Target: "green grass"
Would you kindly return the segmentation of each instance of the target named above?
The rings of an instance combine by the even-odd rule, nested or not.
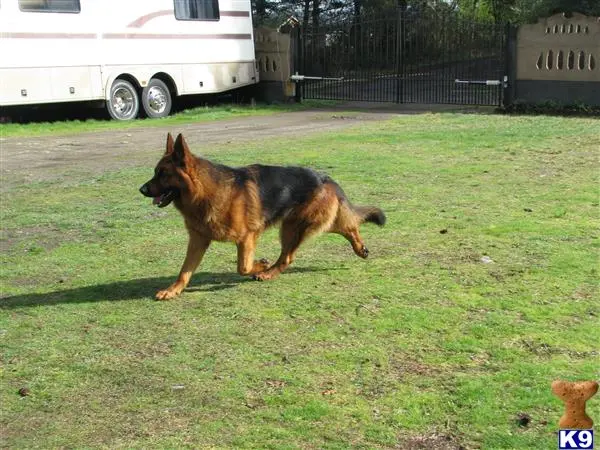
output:
[[[600,121],[588,119],[427,113],[367,124],[342,132],[214,147],[201,153],[222,163],[238,165],[254,162],[307,165],[329,172],[355,203],[380,205],[389,216],[386,227],[364,226],[362,234],[372,253],[368,261],[358,259],[344,240],[329,234],[304,244],[291,270],[272,282],[256,283],[235,275],[235,248],[230,244],[213,244],[189,289],[174,302],[152,302],[153,293],[174,280],[184,255],[187,236],[175,209],[155,210],[136,190],[153,173],[150,166],[111,172],[91,178],[75,173],[56,182],[22,186],[3,195],[2,312],[0,328],[3,355],[0,432],[5,447],[204,448],[409,448],[419,443],[491,449],[556,448],[557,423],[564,407],[549,391],[553,379],[597,379],[599,366],[598,228]],[[257,256],[275,258],[278,249],[275,229],[262,238]],[[600,422],[599,396],[588,401],[588,413]],[[519,412],[532,416],[527,428],[516,424]],[[21,399],[17,391],[26,385],[32,394]]]
[[[95,131],[139,128],[144,127],[168,126],[220,120],[231,118],[239,118],[251,116],[263,116],[285,111],[298,110],[307,107],[307,104],[292,104],[272,105],[258,104],[254,106],[246,105],[229,105],[198,107],[185,110],[162,119],[140,119],[132,121],[121,121],[92,119],[84,120],[64,120],[53,122],[34,122],[23,124],[16,123],[0,124],[0,137],[21,137],[45,135],[55,135]]]

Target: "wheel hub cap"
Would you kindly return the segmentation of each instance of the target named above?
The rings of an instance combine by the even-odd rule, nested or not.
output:
[[[167,97],[164,91],[157,87],[153,87],[149,90],[147,98],[149,107],[156,113],[161,113],[165,110],[167,103]]]
[[[122,88],[115,90],[113,97],[113,107],[116,112],[120,115],[124,117],[130,114],[134,110],[135,102],[132,94],[129,90]]]

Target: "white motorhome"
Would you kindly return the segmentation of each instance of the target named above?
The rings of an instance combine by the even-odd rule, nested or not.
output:
[[[173,98],[180,95],[222,92],[259,82],[256,68],[250,0],[0,0],[0,106],[23,105],[94,100],[104,100],[111,117],[120,121],[136,118],[141,108],[148,117],[163,117],[169,114]]]

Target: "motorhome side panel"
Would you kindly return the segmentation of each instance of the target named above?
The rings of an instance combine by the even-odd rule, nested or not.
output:
[[[94,12],[92,8],[83,9],[79,12],[62,12],[58,13],[21,10],[18,1],[3,1],[0,10],[0,44],[2,48],[2,60],[0,68],[0,105],[12,105],[87,100],[103,98],[100,62],[97,58],[99,43],[93,28]]]
[[[258,82],[255,60],[250,0],[220,0],[218,6],[218,20],[183,20],[175,17],[175,1],[188,6],[196,4],[197,0],[70,0],[59,4],[78,4],[78,10],[73,12],[47,12],[22,10],[19,5],[36,4],[36,0],[3,0],[0,9],[0,42],[3,57],[0,61],[0,105],[12,105],[97,99],[110,100],[111,87],[117,78],[133,79],[135,87],[141,91],[155,76],[169,81],[176,95],[220,92],[241,86]],[[59,0],[40,0],[40,4],[48,5]]]
[[[179,20],[175,17],[174,0],[155,0],[144,4],[145,8],[120,13],[123,22],[109,22],[102,32],[102,51],[107,93],[113,80],[123,73],[131,74],[142,88],[158,71],[166,74],[173,80],[178,95],[221,92],[258,81],[255,66],[252,20],[249,0],[220,0],[219,5],[219,20]]]

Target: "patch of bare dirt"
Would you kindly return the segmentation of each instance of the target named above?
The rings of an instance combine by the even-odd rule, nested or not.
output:
[[[338,130],[359,125],[364,122],[385,120],[401,115],[448,111],[471,113],[487,112],[486,108],[461,107],[454,105],[427,105],[415,104],[405,105],[353,102],[328,108],[281,113],[268,116],[250,117],[192,124],[80,133],[56,136],[0,138],[0,191],[22,183],[60,179],[74,172],[92,173],[126,167],[153,166],[164,145],[164,140],[167,132],[184,133],[189,144],[198,153],[216,144],[239,143],[285,137],[304,136],[308,134]]]
[[[409,376],[416,375],[426,377],[431,377],[439,374],[442,372],[442,368],[421,362],[411,357],[404,357],[396,355],[390,358],[390,366],[397,378],[403,379]]]
[[[37,239],[34,247],[24,250],[27,251],[38,251],[39,249],[50,250],[60,245],[61,243],[70,238],[65,232],[53,227],[37,226],[23,227],[19,229],[3,230],[0,234],[0,252],[6,252],[22,241],[36,235]]]
[[[339,113],[317,110],[280,113],[269,116],[251,117],[177,126],[140,128],[124,130],[115,130],[55,136],[0,138],[0,164],[2,179],[2,189],[26,182],[45,181],[60,178],[73,171],[98,172],[119,168],[147,165],[152,166],[163,148],[164,140],[167,132],[177,133],[182,132],[195,152],[200,153],[211,145],[246,142],[275,138],[298,136],[341,129],[356,125],[362,122],[388,119],[399,113],[368,110],[356,113],[351,120],[340,120]]]
[[[415,450],[419,449],[436,450],[465,450],[470,447],[460,444],[455,436],[447,434],[430,433],[432,434],[410,436],[405,438],[401,437],[398,444],[396,446],[397,449],[406,450]]]
[[[49,251],[61,245],[65,242],[72,241],[80,237],[79,233],[73,230],[63,230],[50,226],[26,226],[16,229],[5,229],[0,232],[0,252],[7,252],[22,242],[35,237],[35,241],[30,246],[22,251],[34,253],[42,251]]]
[[[586,351],[576,351],[571,349],[558,347],[543,342],[539,342],[529,339],[523,339],[518,342],[519,346],[529,352],[539,357],[546,357],[548,358],[554,355],[566,355],[574,359],[584,359],[597,357],[600,353],[598,350]]]

